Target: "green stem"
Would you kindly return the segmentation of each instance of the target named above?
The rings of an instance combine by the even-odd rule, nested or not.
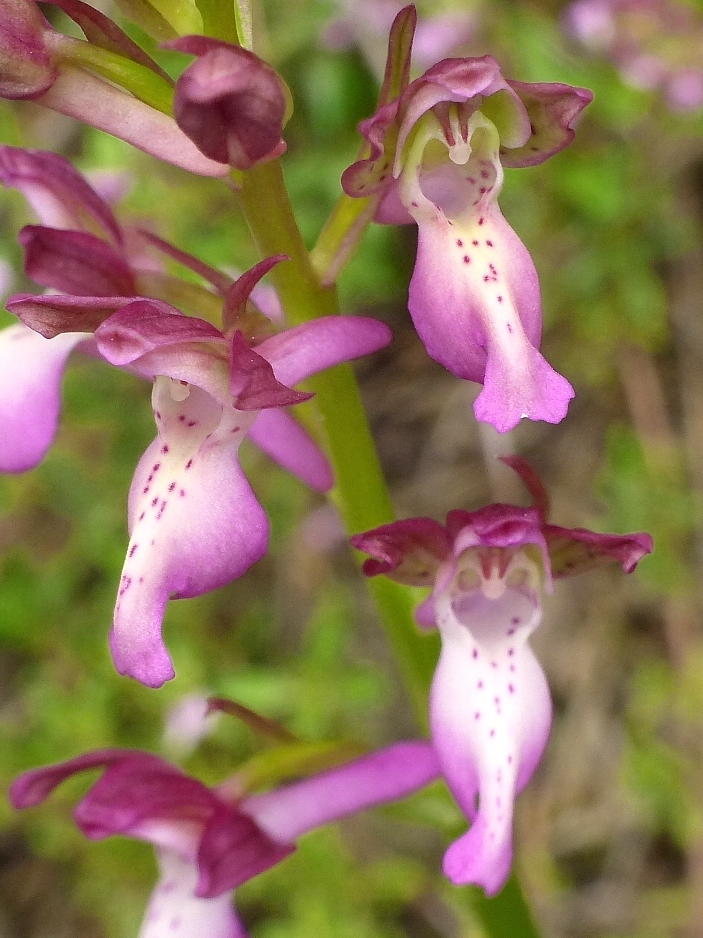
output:
[[[323,285],[329,285],[335,282],[344,266],[348,263],[366,228],[371,221],[378,201],[370,198],[353,199],[343,193],[338,201],[321,232],[316,244],[310,255],[312,263]]]
[[[393,508],[354,375],[349,366],[340,366],[312,377],[307,384],[314,391],[319,428],[333,466],[336,482],[332,497],[350,534],[360,532],[394,520]],[[336,289],[321,285],[291,211],[280,165],[276,162],[259,166],[240,177],[239,201],[262,257],[285,252],[290,260],[274,267],[271,276],[291,324],[300,324],[316,317],[339,314]],[[412,615],[413,601],[407,589],[380,576],[370,581],[369,586],[391,640],[419,714],[425,722],[427,689],[436,659],[436,643],[418,634]]]

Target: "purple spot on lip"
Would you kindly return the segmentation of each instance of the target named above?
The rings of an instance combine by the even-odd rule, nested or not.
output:
[[[187,425],[190,429],[191,428],[197,425],[197,421],[196,421],[190,420],[192,421],[188,421]]]
[[[514,617],[511,619],[511,623],[515,625],[519,624],[520,620],[520,618],[518,617]]]
[[[470,256],[464,254],[463,261],[465,264],[469,264],[471,259],[470,260]]]
[[[479,713],[481,712],[475,712],[474,717],[476,720],[480,719],[481,714]]]
[[[145,516],[145,512],[143,510],[139,516],[138,520],[141,521],[143,520]]]
[[[482,226],[485,222],[485,218],[481,217],[478,221],[479,226]]]
[[[176,483],[177,482],[173,481],[169,484],[168,488],[169,492],[175,491]]]
[[[457,247],[461,247],[463,246],[463,242],[461,239],[457,239],[456,241],[456,245]]]
[[[135,544],[131,546],[129,550],[128,555],[129,558],[133,557],[137,550],[138,546],[139,545],[135,543]]]
[[[472,652],[472,657],[475,659],[479,658],[478,657],[478,651],[475,647]]]
[[[185,469],[187,470],[190,469],[193,464],[193,459],[189,459],[185,465]]]
[[[165,445],[163,445],[161,449],[161,453],[165,454],[169,452],[169,447],[166,443]]]
[[[512,683],[508,685],[508,689],[511,694],[513,694],[515,691],[514,685]]]

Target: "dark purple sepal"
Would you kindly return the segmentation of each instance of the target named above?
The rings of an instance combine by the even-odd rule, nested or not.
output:
[[[238,331],[233,334],[231,349],[231,375],[230,388],[235,400],[235,406],[240,410],[258,410],[266,408],[288,406],[310,399],[314,395],[304,392],[300,392],[286,386],[278,381],[269,362],[250,347],[243,334]]]
[[[530,83],[508,80],[507,84],[515,91],[526,110],[531,123],[531,135],[525,144],[515,148],[501,147],[501,163],[507,167],[525,167],[540,164],[570,144],[575,136],[574,123],[581,112],[593,99],[593,93],[587,89],[559,83]]]
[[[226,291],[223,312],[223,327],[225,331],[238,326],[245,315],[248,301],[253,290],[264,276],[275,266],[282,261],[289,260],[288,255],[280,254],[262,260],[240,276]]]
[[[50,152],[2,146],[0,150],[0,181],[3,185],[16,188],[25,196],[43,224],[53,227],[86,230],[107,238],[119,245],[122,240],[121,230],[108,205],[64,157]]]
[[[448,534],[453,542],[461,536],[463,541],[467,539],[467,532],[471,531],[471,539],[475,546],[504,548],[521,547],[527,544],[535,544],[543,548],[545,542],[541,532],[542,518],[535,508],[524,507],[498,503],[487,506],[472,512],[460,509],[452,510],[447,514],[446,525]]]
[[[152,760],[156,758],[148,754],[134,750],[120,749],[105,749],[91,752],[57,764],[38,768],[24,773],[14,780],[9,789],[9,797],[12,804],[17,810],[38,805],[46,799],[57,786],[72,775],[97,768],[106,768],[122,761],[133,759]]]
[[[37,226],[25,226],[19,234],[18,239],[25,251],[25,271],[29,277],[42,286],[78,296],[96,296],[135,295],[137,291],[131,270],[117,251],[104,241],[86,232]]]
[[[595,567],[613,563],[620,564],[626,573],[631,573],[642,558],[653,551],[653,540],[649,534],[641,532],[625,535],[601,534],[583,529],[568,529],[546,523],[543,528],[550,557],[553,576],[560,578],[579,574]]]
[[[79,296],[15,294],[7,301],[6,308],[20,319],[31,329],[47,338],[52,338],[60,333],[95,332],[102,322],[112,315],[118,310],[134,301],[134,296]]]
[[[224,343],[223,335],[215,326],[198,318],[186,316],[165,302],[151,299],[130,301],[102,323],[96,331],[96,340],[100,353],[112,364],[120,366],[126,365],[157,349],[167,346],[193,342],[214,341]]]
[[[205,898],[212,898],[237,887],[278,863],[295,850],[294,845],[278,843],[268,836],[251,817],[234,809],[223,807],[213,813],[204,830],[200,841],[197,859],[199,874],[196,895]]]
[[[80,27],[87,39],[91,44],[118,54],[150,69],[170,84],[174,84],[169,75],[138,45],[110,19],[98,10],[79,0],[43,0],[43,2],[57,6]]]
[[[165,44],[169,48],[198,56],[198,60],[189,66],[177,81],[174,102],[174,116],[180,128],[207,157],[245,171],[256,164],[280,156],[287,148],[281,136],[286,110],[286,100],[281,80],[274,70],[253,53],[238,46],[204,36],[186,36]]]
[[[408,585],[421,586],[431,585],[439,566],[451,553],[451,542],[444,526],[430,518],[413,518],[394,522],[354,536],[350,540],[353,547],[370,555],[363,565],[363,573],[368,576],[385,574],[397,581]]]
[[[19,99],[31,99],[39,97],[51,87],[58,73],[44,40],[44,33],[50,26],[39,11],[37,4],[28,0],[2,0],[0,7],[0,98]]]
[[[78,804],[74,812],[75,823],[88,838],[96,840],[119,834],[139,837],[141,825],[154,821],[203,821],[210,816],[220,803],[207,787],[159,758],[146,753],[136,753],[129,757],[112,763]]]

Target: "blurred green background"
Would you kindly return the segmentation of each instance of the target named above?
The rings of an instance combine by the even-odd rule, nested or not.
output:
[[[557,585],[534,643],[550,680],[556,723],[546,758],[516,811],[516,866],[546,936],[554,938],[696,938],[703,935],[703,668],[700,505],[703,486],[703,114],[672,114],[658,94],[630,88],[610,61],[587,53],[564,33],[560,2],[464,2],[458,5],[429,2],[420,11],[432,17],[450,8],[466,17],[468,38],[453,52],[496,55],[510,77],[581,84],[597,93],[570,148],[538,168],[508,171],[500,205],[531,251],[542,281],[545,313],[544,354],[577,388],[568,418],[559,427],[524,423],[507,438],[475,423],[470,406],[478,388],[455,380],[425,356],[406,313],[406,290],[413,263],[415,230],[372,227],[340,283],[344,309],[384,318],[394,329],[395,344],[358,367],[362,386],[399,513],[440,517],[449,509],[523,497],[495,455],[519,451],[539,469],[552,495],[554,522],[611,531],[649,530],[657,550],[630,579],[608,569]],[[245,578],[211,595],[170,604],[164,627],[178,677],[158,693],[115,675],[105,643],[126,542],[125,498],[136,461],[154,433],[147,386],[99,363],[75,357],[66,378],[61,432],[42,466],[22,476],[0,478],[0,732],[2,788],[21,770],[110,744],[164,750],[161,730],[170,707],[193,690],[234,697],[309,739],[351,738],[373,746],[418,733],[407,697],[331,508],[247,445],[243,453],[246,470],[274,525],[270,553]],[[294,857],[239,890],[238,905],[255,938],[438,938],[482,938],[465,899],[439,873],[443,849],[465,824],[440,783],[412,799],[307,837]],[[84,842],[69,813],[86,784],[81,779],[64,786],[48,805],[18,817],[0,800],[0,938],[127,938],[136,932],[153,876],[152,850],[130,841]],[[300,225],[311,246],[339,192],[339,176],[359,147],[354,125],[373,110],[385,39],[362,4],[346,28],[334,3],[266,1],[267,53],[293,90],[295,105],[284,166]],[[195,178],[33,105],[1,103],[0,139],[7,144],[59,150],[86,172],[124,173],[120,218],[148,219],[153,229],[215,265],[241,269],[258,260],[231,197],[220,183]],[[246,729],[226,717],[185,765],[208,783],[218,781],[261,745]],[[32,218],[16,191],[0,191],[1,256],[15,271],[4,292],[35,288],[23,276],[15,232]],[[353,43],[341,50],[329,44],[340,31]]]

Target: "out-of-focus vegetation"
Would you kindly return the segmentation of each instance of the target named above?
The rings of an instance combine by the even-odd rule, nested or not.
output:
[[[552,495],[554,521],[612,531],[649,530],[657,550],[631,579],[605,570],[559,585],[534,642],[551,683],[556,711],[553,737],[538,776],[517,804],[517,867],[546,935],[556,938],[654,938],[703,935],[703,663],[700,517],[703,463],[703,113],[673,114],[656,95],[628,87],[613,65],[586,53],[563,33],[560,2],[464,1],[455,8],[471,19],[473,36],[454,53],[496,55],[507,74],[523,80],[572,82],[596,91],[573,146],[538,168],[507,172],[502,208],[533,254],[544,291],[546,357],[575,385],[577,396],[562,426],[523,424],[508,439],[475,424],[469,404],[477,388],[458,382],[427,358],[406,315],[406,289],[414,255],[414,229],[372,227],[339,284],[345,308],[385,318],[395,330],[394,346],[360,366],[364,392],[400,514],[441,516],[450,508],[521,496],[493,457],[517,450],[539,468]],[[351,738],[374,745],[416,733],[411,709],[330,508],[250,448],[246,468],[274,526],[270,554],[243,579],[209,596],[170,604],[165,625],[178,677],[158,693],[115,675],[105,644],[126,541],[125,502],[134,465],[153,433],[148,387],[92,360],[75,358],[65,381],[63,422],[55,446],[38,470],[0,480],[0,723],[2,788],[21,770],[109,744],[159,749],[165,714],[183,695],[196,689],[233,697],[310,739]],[[439,873],[442,849],[464,823],[441,784],[414,798],[305,838],[295,856],[239,890],[239,905],[256,938],[421,938],[481,936],[480,928]],[[86,784],[79,779],[58,792],[48,806],[18,818],[0,801],[0,937],[125,938],[135,934],[153,875],[151,849],[132,842],[87,843],[72,826],[68,811]],[[292,88],[297,109],[288,127],[285,172],[302,229],[311,245],[339,191],[339,175],[358,150],[355,123],[374,109],[377,80],[370,63],[385,40],[357,14],[357,44],[342,50],[324,44],[338,10],[331,3],[266,1],[269,57]],[[2,142],[61,151],[88,173],[118,172],[126,190],[118,209],[214,264],[241,269],[257,259],[231,197],[220,183],[194,178],[30,104],[1,106]],[[224,718],[186,765],[206,781],[217,781],[260,745],[244,727]],[[17,272],[5,291],[34,288],[23,279],[15,232],[32,218],[17,192],[1,192],[1,254]],[[420,10],[433,15],[449,5],[436,1]]]

